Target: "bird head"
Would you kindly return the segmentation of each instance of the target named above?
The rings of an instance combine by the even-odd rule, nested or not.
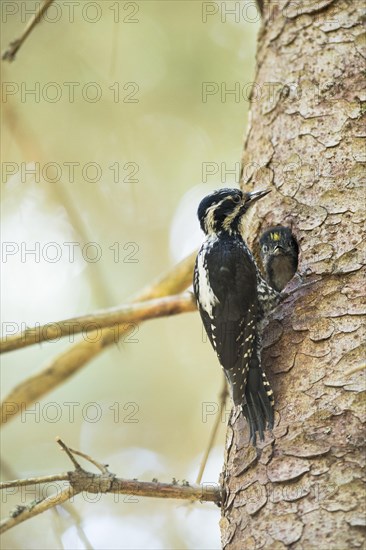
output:
[[[270,189],[245,193],[238,189],[223,188],[212,193],[204,198],[200,204],[197,212],[202,230],[207,234],[212,234],[222,232],[226,232],[230,234],[238,232],[241,219],[251,205],[269,193]]]
[[[280,226],[276,226],[264,232],[260,239],[260,244],[261,258],[263,263],[266,264],[267,259],[271,257],[272,258],[276,256],[290,256],[297,259],[298,253],[298,244],[289,227]]]

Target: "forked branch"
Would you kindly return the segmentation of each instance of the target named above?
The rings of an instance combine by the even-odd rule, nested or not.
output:
[[[52,495],[32,502],[25,506],[18,506],[11,512],[9,517],[0,522],[0,534],[13,527],[31,518],[68,500],[78,494],[84,492],[97,494],[102,493],[109,493],[160,498],[172,498],[192,501],[211,502],[220,504],[222,497],[221,488],[215,483],[196,485],[191,485],[186,481],[180,484],[174,480],[170,483],[161,483],[156,480],[149,482],[122,479],[109,471],[107,465],[102,464],[86,454],[68,447],[61,439],[57,437],[57,442],[68,455],[74,466],[73,471],[47,476],[36,477],[5,482],[0,484],[0,489],[4,490],[10,488],[51,483],[55,487],[55,481],[63,482],[59,491]],[[93,473],[82,468],[74,455],[81,457],[96,466],[100,473]]]

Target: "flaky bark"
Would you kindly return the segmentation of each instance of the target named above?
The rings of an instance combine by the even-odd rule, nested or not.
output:
[[[361,24],[362,1],[303,0],[295,3],[281,2],[265,3],[263,24],[258,41],[257,72],[251,107],[251,121],[243,157],[243,187],[271,185],[273,191],[266,201],[258,204],[257,217],[251,221],[251,235],[274,224],[290,225],[299,241],[301,253],[299,269],[302,276],[293,279],[289,296],[274,314],[266,331],[263,360],[276,397],[276,426],[258,450],[248,445],[247,429],[241,416],[229,427],[223,481],[227,493],[221,523],[224,548],[234,550],[265,548],[335,549],[360,548],[364,544],[365,510],[365,489],[362,478],[365,457],[362,448],[366,409],[362,385],[365,369],[350,375],[345,372],[364,360],[362,317],[365,297],[362,247],[364,195],[361,185],[365,150],[362,141],[365,132],[361,117],[365,106],[364,81],[365,36]]]

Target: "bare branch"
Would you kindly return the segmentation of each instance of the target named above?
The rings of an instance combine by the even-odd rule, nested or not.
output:
[[[133,480],[126,480],[116,477],[113,481],[112,486],[109,492],[114,493],[127,494],[137,496],[180,499],[194,501],[221,503],[221,489],[217,483],[197,485],[191,485],[187,482],[182,485],[175,483],[146,482]]]
[[[42,4],[39,6],[38,10],[31,18],[28,22],[23,32],[20,37],[11,42],[6,50],[2,53],[2,59],[11,62],[15,59],[16,54],[26,39],[41,20],[43,15],[49,7],[55,0],[43,0]]]
[[[40,476],[31,478],[21,479],[14,480],[6,482],[0,482],[0,490],[16,487],[34,485],[53,482],[54,481],[64,481],[69,479],[69,475],[66,471],[65,473],[56,474],[45,476]]]
[[[12,481],[0,484],[0,489],[45,483],[57,480],[63,481],[67,480],[71,485],[53,495],[39,501],[34,501],[26,506],[19,506],[11,513],[9,518],[4,519],[0,524],[0,534],[20,523],[68,500],[72,497],[82,492],[86,492],[95,494],[104,493],[120,494],[161,498],[170,498],[197,501],[213,502],[219,504],[222,499],[221,489],[218,485],[213,483],[204,485],[191,485],[187,482],[179,484],[175,481],[171,483],[161,483],[157,481],[147,482],[118,478],[99,462],[79,451],[72,450],[58,437],[57,442],[68,455],[75,467],[74,471],[57,475],[46,476]],[[103,470],[101,474],[94,474],[83,469],[74,458],[73,453],[82,456]]]
[[[55,340],[64,337],[73,337],[77,334],[82,333],[90,334],[103,328],[130,323],[135,323],[152,318],[171,315],[196,310],[195,303],[190,294],[165,297],[133,304],[110,308],[90,314],[61,321],[49,323],[39,327],[29,328],[17,334],[4,337],[0,339],[0,353],[4,353],[46,341]]]

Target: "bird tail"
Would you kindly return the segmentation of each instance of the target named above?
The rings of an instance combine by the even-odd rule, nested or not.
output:
[[[256,441],[256,433],[258,432],[260,439],[264,441],[264,433],[267,428],[272,429],[274,422],[274,411],[273,406],[274,402],[273,395],[270,385],[264,371],[258,363],[256,365],[249,368],[245,393],[245,401],[242,406],[243,413],[249,425],[250,431],[250,439],[255,445]]]

